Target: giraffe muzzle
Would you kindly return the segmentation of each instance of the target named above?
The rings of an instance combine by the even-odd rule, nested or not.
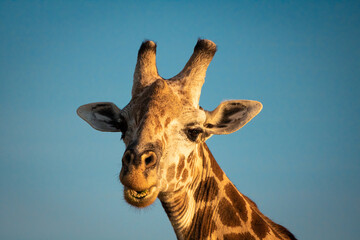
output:
[[[122,161],[123,165],[119,177],[121,182],[124,186],[124,196],[126,201],[130,204],[137,207],[145,207],[153,203],[157,197],[158,193],[157,182],[157,156],[154,151],[145,151],[140,154],[136,154],[136,151],[132,150],[127,150],[124,154]]]

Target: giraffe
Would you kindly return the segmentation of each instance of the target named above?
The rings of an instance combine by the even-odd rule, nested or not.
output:
[[[230,100],[222,102],[214,111],[207,111],[198,105],[202,86],[205,80],[206,71],[217,49],[215,43],[209,40],[199,39],[189,60],[181,72],[172,78],[166,79],[159,76],[156,64],[156,44],[152,41],[144,41],[139,50],[134,75],[131,101],[122,109],[109,102],[100,102],[87,104],[79,107],[76,113],[96,130],[108,132],[121,132],[126,148],[122,158],[122,165],[119,178],[124,187],[124,198],[131,205],[141,208],[149,206],[158,198],[170,220],[178,239],[217,239],[221,240],[242,239],[252,240],[259,239],[297,239],[286,228],[273,222],[260,212],[256,204],[238,190],[221,169],[208,148],[205,141],[213,135],[233,133],[241,128],[261,111],[262,103],[249,100]]]

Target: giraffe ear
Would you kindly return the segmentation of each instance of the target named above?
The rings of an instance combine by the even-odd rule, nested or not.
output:
[[[120,115],[121,111],[115,104],[107,102],[99,102],[97,103],[91,103],[84,105],[80,106],[77,110],[77,114],[91,126],[95,129],[100,131],[109,132],[120,132],[122,127],[122,119]]]
[[[247,123],[260,112],[262,108],[262,104],[260,102],[248,100],[230,100],[222,102],[215,110],[210,112],[206,111],[206,121],[204,125],[205,129],[208,134],[218,134],[216,135],[225,134],[229,134],[234,132],[238,130],[242,127]]]

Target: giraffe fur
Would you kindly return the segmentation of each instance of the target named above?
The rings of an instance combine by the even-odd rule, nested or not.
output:
[[[118,178],[124,186],[124,198],[129,204],[141,208],[149,206],[158,198],[170,220],[178,239],[217,239],[221,240],[244,239],[251,240],[288,239],[297,239],[286,228],[275,223],[262,214],[255,203],[239,191],[222,170],[211,153],[205,142],[209,138],[214,135],[229,134],[239,130],[261,111],[262,103],[250,100],[231,100],[225,101],[212,111],[205,110],[199,106],[199,100],[207,69],[217,49],[215,43],[209,40],[199,39],[189,60],[181,72],[172,78],[164,79],[159,75],[156,65],[156,44],[151,41],[144,41],[139,50],[134,75],[131,101],[121,110],[115,104],[107,102],[90,103],[79,107],[77,111],[78,115],[98,131],[121,132],[126,147],[122,160],[122,167]]]

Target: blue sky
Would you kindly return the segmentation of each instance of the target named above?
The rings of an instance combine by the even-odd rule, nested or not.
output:
[[[124,146],[120,141],[120,134],[96,132],[75,115],[76,108],[82,104],[98,101],[111,101],[123,108],[130,99],[132,77],[138,49],[144,38],[157,41],[157,63],[160,75],[166,78],[176,75],[183,67],[190,56],[199,37],[210,39],[218,45],[218,50],[208,70],[200,101],[202,107],[211,111],[224,99],[251,99],[261,101],[265,108],[255,119],[238,132],[230,135],[213,137],[207,143],[221,167],[242,193],[252,198],[267,216],[288,228],[300,239],[356,239],[360,233],[358,224],[360,195],[360,129],[359,125],[360,105],[360,3],[355,1],[131,1],[0,1],[0,105],[3,116],[0,120],[0,239],[176,239],[171,226],[158,200],[153,206],[141,211],[127,205],[123,199],[121,186],[117,178]]]

